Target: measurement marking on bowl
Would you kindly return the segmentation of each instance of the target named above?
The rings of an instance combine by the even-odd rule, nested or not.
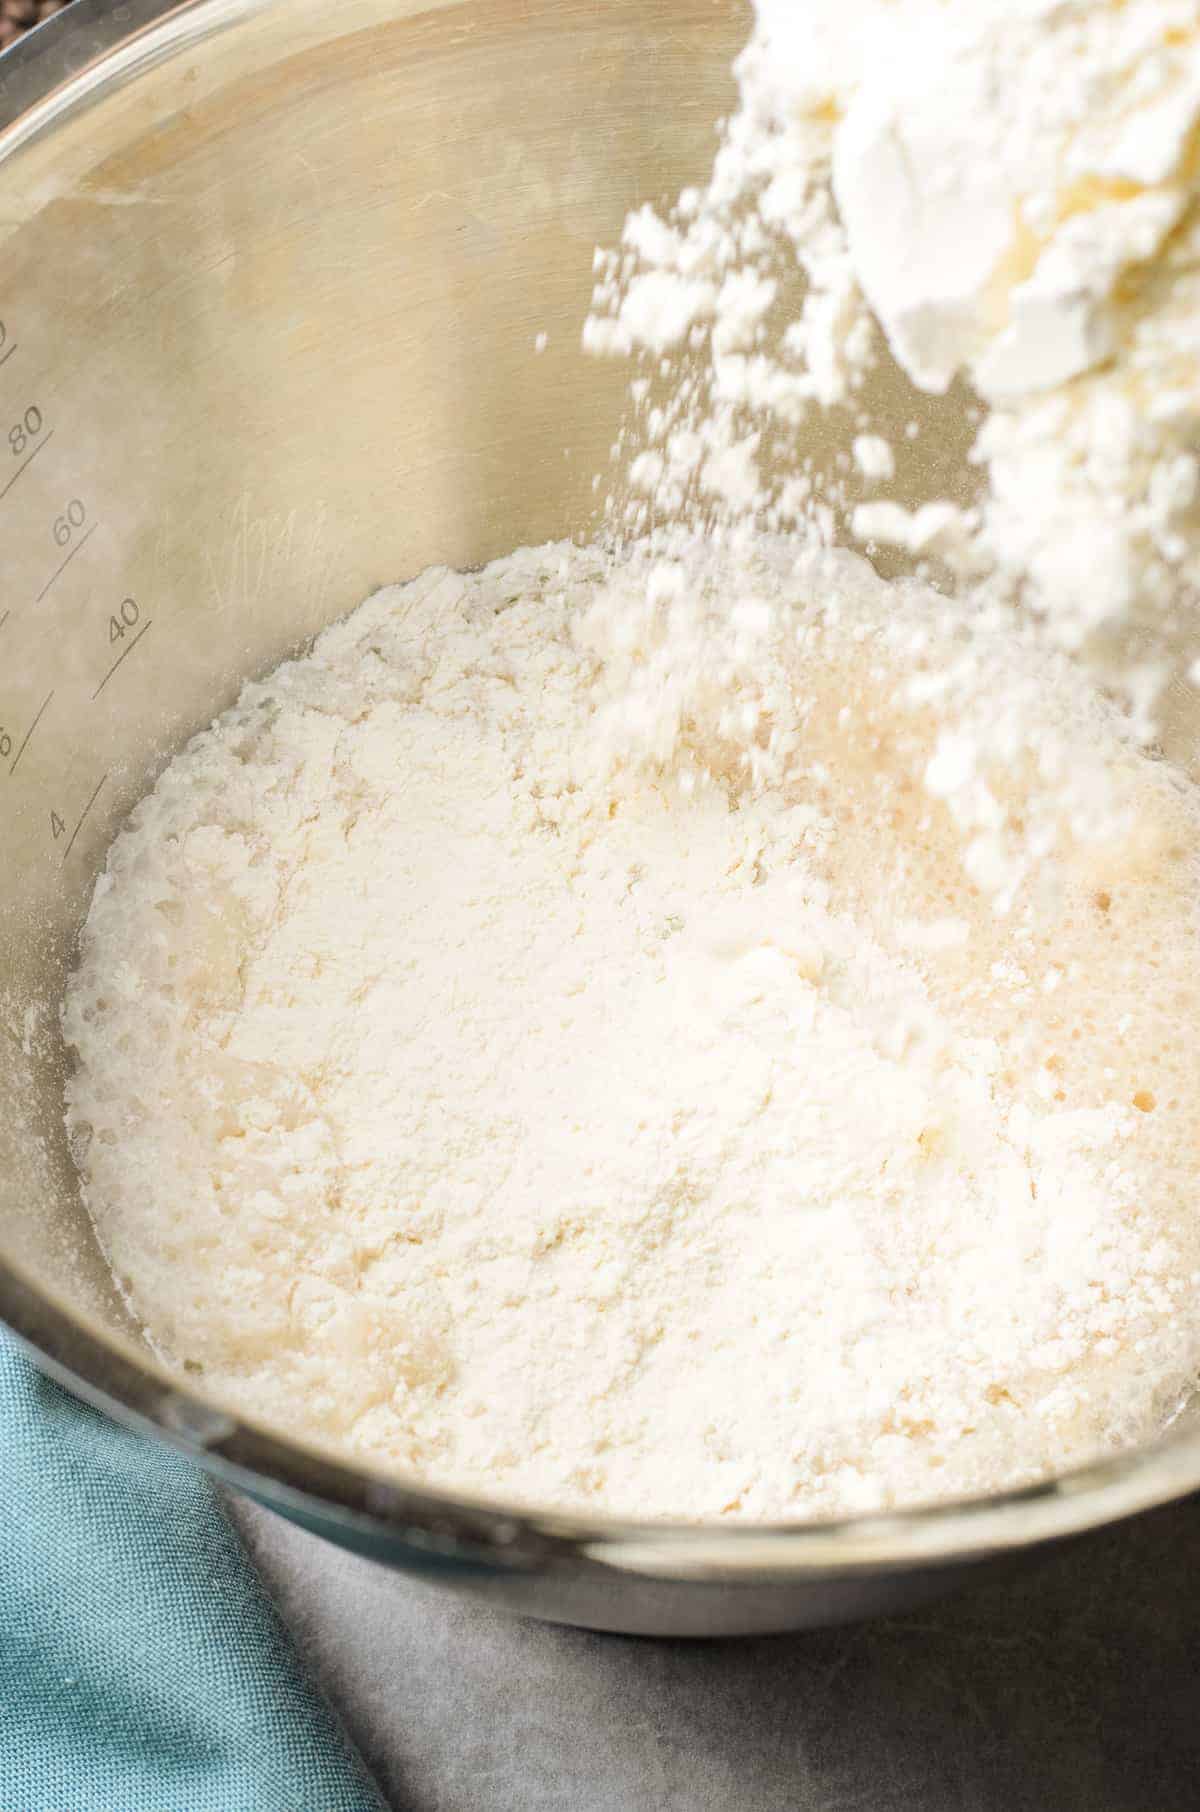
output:
[[[54,695],[55,690],[51,689],[39,707],[14,756],[9,769],[10,776],[14,774],[19,763],[43,715]]]
[[[7,621],[11,613],[10,609],[5,609],[3,613],[0,616],[0,628],[2,628]]]
[[[92,695],[92,700],[96,699],[120,666],[141,640],[151,626],[153,619],[148,619],[142,626],[129,644],[116,659],[95,689]]]
[[[14,343],[6,350],[0,354],[0,367],[3,367],[18,349],[18,343]],[[0,344],[4,343],[0,340]]]
[[[53,439],[54,430],[50,429],[24,458],[0,491],[0,501],[4,500],[18,480],[45,446]]]
[[[83,810],[71,834],[63,853],[62,864],[66,862],[82,827],[108,777],[107,770],[101,777]],[[51,815],[52,832],[56,838],[65,830],[65,822],[52,810]]]
[[[74,558],[89,541],[99,524],[94,522],[86,532],[71,548],[37,596],[35,603],[41,603],[59,578]],[[64,516],[57,520],[65,524],[68,518]]]

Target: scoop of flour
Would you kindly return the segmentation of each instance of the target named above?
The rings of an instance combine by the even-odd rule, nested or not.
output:
[[[1086,647],[1150,729],[1146,706],[1168,670],[1194,662],[1200,574],[1200,162],[1200,23],[1192,0],[755,0],[755,31],[735,67],[740,101],[724,130],[710,180],[662,220],[645,207],[630,215],[619,249],[599,256],[595,307],[585,340],[594,350],[649,355],[628,493],[615,515],[634,529],[682,515],[808,522],[828,536],[847,523],[866,545],[897,547],[1023,599],[1064,646]],[[871,388],[884,346],[917,396],[966,381],[988,408],[972,452],[985,488],[971,500],[959,472],[949,496],[921,498],[934,517],[863,499],[836,460],[813,463],[813,446],[863,427],[854,414],[886,395],[889,419],[865,425],[891,437],[891,459],[875,470],[919,488],[926,480],[905,444],[905,404],[895,378]],[[928,431],[953,433],[949,411]]]

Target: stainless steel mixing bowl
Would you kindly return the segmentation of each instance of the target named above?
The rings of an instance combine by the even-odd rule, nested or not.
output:
[[[471,565],[525,542],[589,530],[627,374],[579,355],[594,245],[611,241],[628,206],[704,177],[746,14],[732,0],[80,0],[0,63],[0,827],[0,1313],[57,1378],[110,1413],[175,1441],[222,1478],[333,1540],[524,1613],[626,1631],[710,1634],[794,1628],[894,1608],[939,1591],[974,1567],[1170,1499],[1200,1484],[1200,1436],[1194,1430],[1036,1490],[920,1513],[784,1528],[631,1526],[453,1499],[340,1462],[227,1414],[162,1373],[124,1314],[84,1216],[62,1132],[58,999],[90,886],[114,828],[175,746],[232,699],[242,677],[267,668],[374,587],[437,561]]]

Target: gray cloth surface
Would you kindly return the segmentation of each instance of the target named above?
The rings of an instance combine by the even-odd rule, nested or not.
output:
[[[901,1617],[847,1629],[729,1643],[683,1643],[595,1635],[501,1617],[339,1552],[250,1505],[235,1505],[236,1518],[308,1660],[390,1795],[396,1812],[898,1812],[1192,1812],[1200,1803],[1200,1501],[1199,1497],[1062,1549],[1039,1567]]]

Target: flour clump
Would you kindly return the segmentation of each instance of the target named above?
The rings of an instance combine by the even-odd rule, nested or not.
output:
[[[654,447],[618,513],[633,529],[683,511],[855,534],[863,544],[899,545],[1030,609],[1063,645],[1082,649],[1141,710],[1169,672],[1192,664],[1200,581],[1200,17],[1190,0],[755,0],[755,30],[735,66],[739,102],[723,131],[709,182],[661,216],[646,206],[629,215],[619,247],[597,253],[597,291],[584,342],[593,352],[642,355],[649,371],[633,437]],[[938,510],[919,529],[890,502],[858,509],[865,487],[811,449],[820,438],[854,437],[887,395],[893,413],[905,385],[917,399],[958,391],[953,411],[926,413],[930,432],[955,437],[973,392],[981,418],[950,475],[893,434],[890,457],[853,454],[862,478],[897,468],[910,504]],[[687,347],[698,368],[684,377],[676,348]],[[664,352],[676,362],[665,387],[659,369]]]

